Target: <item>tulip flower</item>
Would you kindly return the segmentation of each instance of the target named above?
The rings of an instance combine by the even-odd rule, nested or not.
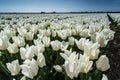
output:
[[[8,70],[12,73],[10,74],[14,76],[18,74],[20,70],[20,66],[18,60],[15,60],[10,63],[6,63]]]
[[[69,44],[68,42],[62,41],[61,44],[61,51],[64,51],[68,48]]]
[[[53,30],[52,31],[52,37],[56,37],[57,33],[57,31]]]
[[[58,51],[61,47],[61,42],[57,40],[53,41],[51,41],[51,45],[53,49],[53,50]]]
[[[34,53],[37,57],[38,55],[38,53],[43,53],[45,50],[45,48],[43,44],[39,44],[41,45],[34,46]]]
[[[102,80],[108,80],[107,76],[104,74],[102,76]]]
[[[45,58],[43,54],[44,53],[38,53],[37,60],[37,62],[40,68],[41,66],[41,68],[45,66],[46,66]]]
[[[93,60],[98,58],[99,53],[99,49],[100,45],[97,43],[91,43],[93,44],[86,43],[84,47],[84,54],[88,55],[90,58],[90,59],[94,59]]]
[[[47,36],[43,37],[43,40],[42,41],[45,47],[49,47],[50,45],[50,37],[45,37]]]
[[[8,38],[5,34],[4,36],[0,37],[0,50],[6,50],[8,46],[9,42]]]
[[[62,67],[58,65],[54,65],[53,68],[58,72],[62,72]]]
[[[65,70],[67,75],[72,79],[76,76],[77,78],[76,74],[77,75],[79,74],[75,72],[77,72],[77,67],[78,63],[77,65],[78,61],[78,54],[75,53],[77,52],[73,52],[73,54],[72,52],[70,56],[65,55],[67,54],[61,53],[60,54],[65,60],[65,61],[63,66]]]
[[[69,42],[70,45],[74,45],[74,40],[76,40],[72,37],[70,37],[68,38]]]
[[[107,55],[104,55],[100,56],[100,58],[96,61],[96,65],[97,69],[102,70],[100,71],[105,71],[109,69],[110,67],[109,61],[107,57],[105,56]]]
[[[33,40],[34,36],[34,33],[32,32],[26,32],[26,35],[25,36],[26,40],[30,40],[29,41]]]
[[[23,37],[19,36],[15,36],[11,38],[13,39],[11,40],[15,41],[13,42],[17,44],[17,46],[21,47],[25,45],[25,41]]]
[[[38,66],[36,60],[32,59],[33,60],[26,59],[22,65],[21,66],[22,70],[22,74],[27,77],[31,79],[33,79],[33,77],[37,75],[39,67]]]
[[[26,48],[21,47],[20,50],[20,55],[23,60],[26,59],[32,59],[34,56],[34,46],[30,46],[30,48],[27,44]]]
[[[89,56],[85,55],[81,55],[80,53],[80,57],[78,65],[80,68],[80,72],[87,73],[88,73],[91,68],[93,64],[93,61],[90,61],[90,60]]]
[[[84,50],[85,43],[88,44],[88,43],[91,44],[91,42],[87,39],[83,38],[82,37],[79,41],[75,39],[75,42],[77,46],[80,50]]]
[[[10,52],[8,53],[14,54],[18,52],[19,51],[18,47],[14,42],[13,44],[9,44],[9,47],[8,45],[7,50]]]
[[[24,28],[17,28],[17,30],[20,36],[25,37],[27,32],[28,31]]]
[[[67,38],[67,31],[65,30],[60,30],[62,31],[57,31],[58,37],[59,37],[64,40]]]
[[[105,47],[107,45],[108,41],[107,39],[106,41],[106,36],[104,34],[100,33],[96,33],[96,36],[95,41],[99,43],[101,47]]]

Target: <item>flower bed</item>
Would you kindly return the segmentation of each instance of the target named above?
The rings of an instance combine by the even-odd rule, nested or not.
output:
[[[79,80],[77,79],[84,80],[107,80],[107,76],[103,73],[110,68],[109,61],[106,55],[106,49],[108,42],[114,38],[114,32],[109,29],[109,25],[110,23],[106,14],[52,14],[20,14],[14,15],[16,14],[9,15],[1,14],[0,17],[0,71],[0,75],[1,79],[6,79],[6,75],[8,79],[25,80],[33,79],[34,80],[73,80]]]

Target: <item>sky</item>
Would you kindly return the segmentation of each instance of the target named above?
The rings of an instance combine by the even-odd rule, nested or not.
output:
[[[0,12],[54,12],[52,11],[59,12],[78,12],[93,11],[120,11],[120,0],[0,0]]]

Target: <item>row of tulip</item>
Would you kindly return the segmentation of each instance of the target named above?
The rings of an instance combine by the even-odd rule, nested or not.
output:
[[[114,32],[109,29],[109,25],[110,23],[108,19],[106,14],[52,14],[33,14],[35,15],[29,14],[30,15],[16,14],[8,15],[2,14],[4,15],[0,15],[0,48],[0,63],[3,67],[0,68],[5,70],[2,71],[7,73],[8,76],[10,72],[11,74],[10,78],[15,79],[22,79],[20,80],[33,79],[47,80],[49,79],[54,80],[55,76],[60,77],[56,74],[60,73],[62,76],[62,80],[65,78],[65,80],[76,79],[85,80],[101,79],[102,73],[110,68],[109,61],[107,57],[103,51],[102,53],[102,49],[105,49],[108,43],[108,41],[112,40],[114,36]],[[107,78],[103,73],[103,77],[102,80],[107,80]]]
[[[119,26],[120,24],[120,13],[110,13],[109,15],[111,16],[114,21],[118,23]]]

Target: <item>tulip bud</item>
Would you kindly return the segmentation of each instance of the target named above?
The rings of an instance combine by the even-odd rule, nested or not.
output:
[[[21,47],[20,50],[20,55],[22,59],[32,59],[34,56],[34,46],[30,46],[30,48],[27,44],[26,48]]]
[[[107,55],[104,55],[100,56],[100,58],[96,61],[96,65],[97,69],[102,70],[100,71],[105,71],[109,69],[110,67],[109,61],[107,57],[105,56]]]
[[[31,78],[29,79],[33,79],[33,77],[37,75],[39,67],[38,67],[37,63],[33,58],[32,60],[26,59],[22,65],[21,66],[22,70],[22,74],[25,76]]]
[[[13,44],[9,44],[8,48],[6,49],[10,52],[8,53],[14,54],[18,52],[19,50],[18,51],[18,47],[14,42]]]
[[[10,63],[6,63],[7,67],[11,73],[11,75],[12,75],[14,76],[18,74],[20,70],[20,66],[18,60],[15,60]]]
[[[68,38],[69,42],[70,45],[74,45],[74,38],[72,37],[70,37]]]
[[[47,36],[43,37],[43,40],[42,40],[45,47],[49,47],[50,45],[50,37],[45,37]]]
[[[7,36],[2,36],[0,39],[0,50],[6,50],[8,46],[9,41]]]
[[[20,47],[25,45],[25,42],[23,37],[19,36],[14,36],[13,38],[12,36],[12,41],[13,39],[14,43],[18,44],[16,45]]]
[[[104,74],[103,73],[102,80],[108,80],[107,76]]]
[[[31,40],[29,41],[33,40],[34,36],[34,33],[32,32],[27,32],[25,36],[26,40]]]
[[[37,57],[37,61],[39,66],[42,68],[42,67],[46,66],[45,58],[43,54],[44,53],[39,53]]]
[[[62,72],[62,67],[58,65],[54,65],[53,68],[58,72]]]
[[[51,47],[52,45],[53,50],[58,51],[61,47],[61,42],[60,42],[57,40],[51,42]]]

